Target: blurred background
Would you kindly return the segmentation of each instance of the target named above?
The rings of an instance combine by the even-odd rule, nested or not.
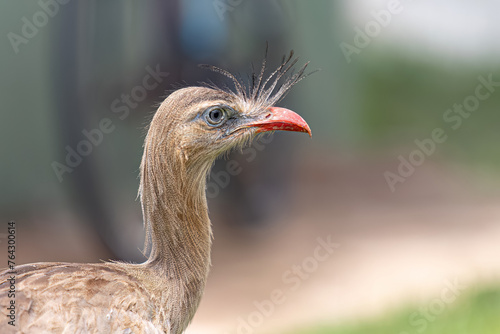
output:
[[[17,222],[17,264],[42,261],[94,262],[110,259],[142,262],[143,231],[140,205],[136,198],[144,132],[158,104],[174,89],[211,80],[220,85],[229,84],[224,77],[196,66],[202,63],[217,65],[245,78],[263,59],[267,40],[269,47],[268,61],[271,71],[291,48],[315,73],[298,84],[280,105],[296,111],[308,121],[314,137],[281,132],[227,158],[241,163],[241,173],[227,178],[227,160],[217,161],[207,191],[214,232],[213,265],[203,301],[187,333],[498,333],[500,329],[500,155],[500,26],[498,1],[432,0],[329,1],[251,0],[87,1],[85,0],[1,1],[0,123],[1,167],[0,216],[4,224],[0,236],[4,242],[9,219]]]

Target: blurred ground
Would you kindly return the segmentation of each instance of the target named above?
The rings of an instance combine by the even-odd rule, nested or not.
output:
[[[500,205],[500,192],[472,172],[458,169],[451,165],[429,161],[418,168],[413,175],[392,194],[383,177],[383,171],[393,167],[392,160],[378,161],[310,152],[295,152],[290,205],[282,208],[282,213],[277,222],[262,227],[230,228],[217,222],[223,221],[224,212],[211,211],[214,228],[213,266],[202,303],[187,333],[236,333],[241,321],[257,310],[254,303],[269,299],[273,290],[282,289],[286,301],[273,307],[272,314],[256,326],[254,333],[275,333],[318,323],[336,323],[382,313],[410,302],[422,303],[439,294],[449,283],[466,287],[497,281],[500,277]],[[62,215],[55,225],[42,221],[29,231],[20,227],[18,239],[19,258],[24,262],[57,260],[98,261],[99,247],[81,227],[75,226]],[[318,237],[328,236],[339,245],[335,252],[293,290],[290,282],[283,281],[282,275],[295,264],[300,264],[307,258],[313,256]],[[57,242],[59,251],[44,253],[50,242]]]

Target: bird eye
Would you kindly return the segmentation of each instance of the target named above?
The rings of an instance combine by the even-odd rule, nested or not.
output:
[[[216,108],[209,109],[206,114],[206,119],[209,125],[214,126],[216,126],[222,124],[226,119],[226,111],[223,109],[218,107],[214,107]]]

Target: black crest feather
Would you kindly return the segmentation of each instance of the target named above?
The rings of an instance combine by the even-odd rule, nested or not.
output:
[[[259,105],[266,106],[274,105],[286,96],[286,95],[293,86],[306,77],[315,72],[304,73],[309,63],[308,61],[296,71],[292,70],[300,58],[295,57],[292,49],[288,55],[283,56],[281,63],[265,80],[264,78],[267,67],[268,46],[266,43],[265,55],[259,73],[256,72],[252,63],[252,73],[250,77],[250,81],[247,86],[241,78],[223,69],[216,66],[205,64],[200,64],[199,67],[208,69],[223,75],[230,79],[235,87],[235,92],[226,87],[228,92],[236,95],[245,101]],[[213,88],[221,89],[210,82],[209,86]]]

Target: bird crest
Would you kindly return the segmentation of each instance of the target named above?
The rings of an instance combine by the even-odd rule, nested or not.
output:
[[[265,76],[267,67],[268,45],[266,44],[265,55],[258,73],[252,63],[252,72],[249,78],[249,83],[246,85],[241,77],[233,74],[226,70],[219,67],[207,64],[200,64],[200,68],[205,68],[225,76],[231,80],[234,86],[235,90],[230,89],[228,86],[220,87],[209,81],[208,86],[212,88],[225,91],[236,96],[246,102],[257,105],[262,107],[274,105],[284,98],[293,86],[316,71],[304,73],[309,63],[307,62],[295,72],[294,67],[300,58],[294,56],[294,50],[291,50],[288,55],[284,55],[279,66],[266,79]]]

